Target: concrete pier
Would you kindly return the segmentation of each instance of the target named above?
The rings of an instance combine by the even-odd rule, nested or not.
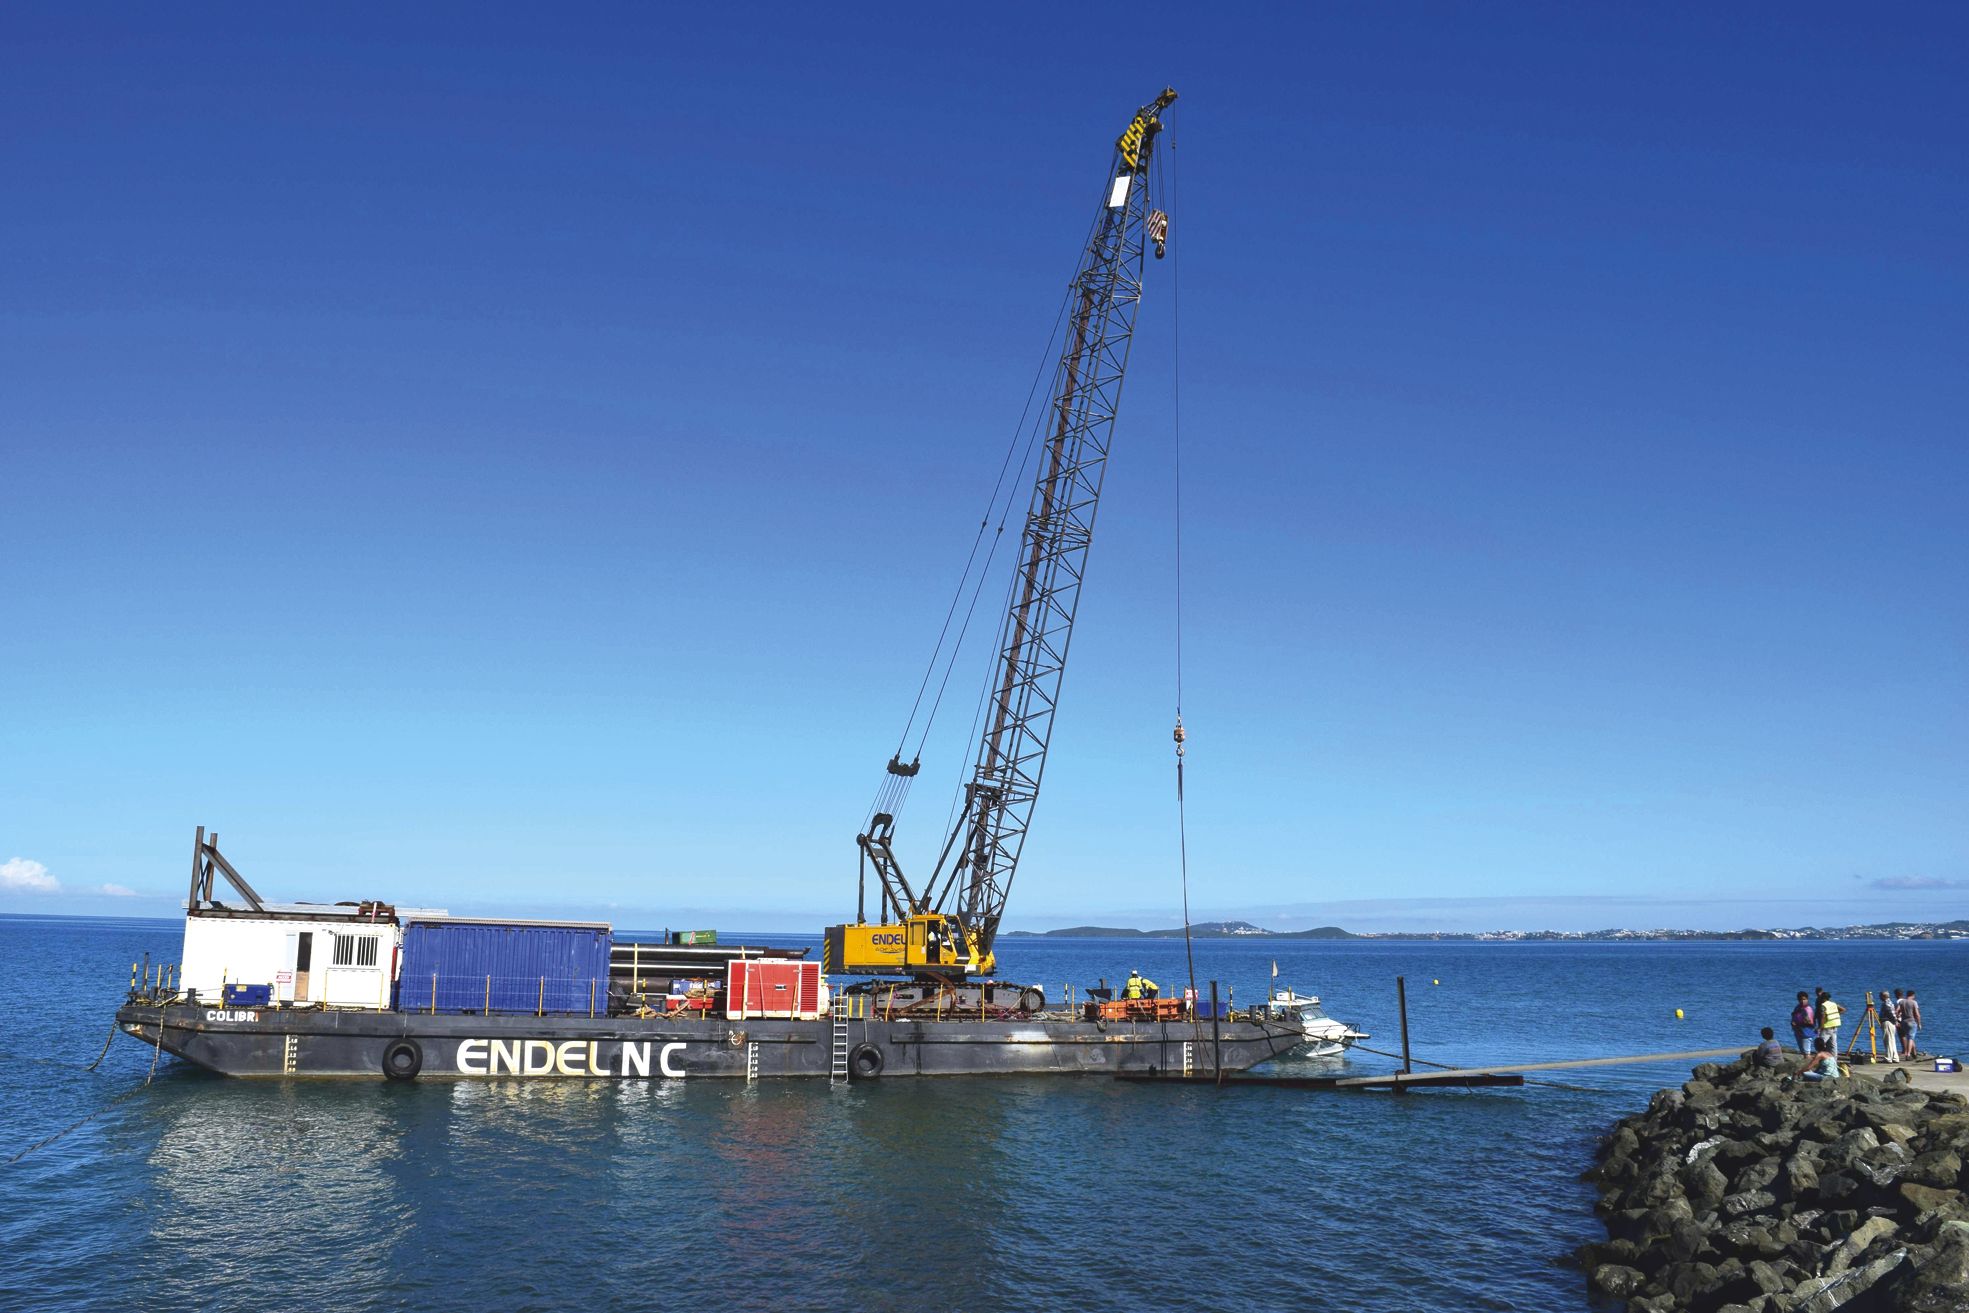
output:
[[[1913,1087],[1928,1092],[1949,1092],[1969,1098],[1969,1070],[1947,1073],[1939,1073],[1933,1070],[1932,1059],[1925,1058],[1903,1063],[1841,1063],[1841,1072],[1850,1072],[1852,1076],[1877,1080],[1896,1070],[1906,1071]]]

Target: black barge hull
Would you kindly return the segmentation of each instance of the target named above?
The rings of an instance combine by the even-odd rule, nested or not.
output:
[[[208,1007],[181,1003],[130,1003],[118,1010],[118,1027],[137,1040],[219,1074],[257,1078],[536,1079],[831,1078],[843,1064],[852,1078],[1004,1074],[1204,1073],[1240,1071],[1288,1052],[1304,1037],[1282,1025],[1243,1021],[1090,1022],[1061,1014],[1002,1020],[851,1019],[839,1040],[833,1019],[818,1020],[450,1015],[329,1009]]]

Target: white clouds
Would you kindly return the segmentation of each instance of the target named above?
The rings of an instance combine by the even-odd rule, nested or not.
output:
[[[44,863],[14,856],[0,865],[0,891],[33,894],[59,894],[65,892],[60,882],[50,874]],[[120,898],[140,897],[137,891],[121,884],[106,883],[68,891],[89,896]]]
[[[39,862],[14,856],[0,866],[0,890],[34,893],[56,893],[60,891],[59,882],[47,873],[47,868]]]

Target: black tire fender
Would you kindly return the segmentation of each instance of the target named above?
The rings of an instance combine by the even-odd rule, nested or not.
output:
[[[413,1080],[421,1071],[423,1060],[422,1048],[414,1039],[398,1039],[385,1048],[382,1058],[382,1069],[386,1079],[404,1081]]]
[[[880,1077],[886,1064],[882,1050],[873,1045],[864,1043],[851,1050],[848,1056],[848,1064],[851,1076],[858,1080],[872,1080]]]

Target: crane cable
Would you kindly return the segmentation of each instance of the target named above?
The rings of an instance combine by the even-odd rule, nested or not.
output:
[[[1020,487],[1044,430],[1057,416],[1056,403],[1067,366],[1064,343],[1059,330],[1074,291],[1080,286],[1081,268],[1101,226],[1106,205],[1097,210],[1083,238],[1074,276],[1067,284],[1052,335],[1047,342],[1047,359],[1053,360],[1052,383],[1048,407],[1034,416],[1025,451],[1019,466],[1013,489]],[[987,662],[965,743],[979,745],[979,762],[983,757],[980,728],[997,683],[998,664],[1004,652],[995,646]],[[955,779],[944,825],[946,835],[956,827],[960,807],[966,803],[971,775],[961,774]],[[1016,564],[1007,572],[1001,615],[1010,613],[1021,577]],[[997,530],[1001,538],[1015,504],[1010,495]],[[970,605],[974,611],[986,581],[981,571]],[[944,674],[944,685],[948,683],[958,655],[954,650]],[[1054,340],[1062,340],[1062,354],[1055,358],[1052,354]],[[944,690],[940,687],[939,704]]]
[[[1038,363],[1019,420],[1014,427],[996,479],[941,628],[892,759],[897,770],[887,772],[865,819],[865,828],[879,811],[899,816],[956,665],[987,578],[1012,513],[1046,413],[1032,413],[1039,384],[1047,377],[1049,362],[1059,371],[1053,352],[1074,291],[1073,280],[1063,289],[1055,320]],[[917,741],[908,773],[901,771],[901,758],[940,660],[944,670]],[[945,656],[945,640],[968,585],[972,594],[949,654]],[[972,581],[979,547],[994,517],[998,520],[983,562]],[[1015,453],[1020,455],[1016,469],[1011,463]]]
[[[1172,321],[1172,442],[1173,456],[1174,586],[1175,774],[1184,934],[1190,999],[1198,999],[1188,892],[1186,808],[1184,794],[1184,761],[1186,734],[1182,719],[1182,639],[1183,621],[1181,437],[1180,428],[1180,242],[1176,242],[1171,261]],[[1177,191],[1176,142],[1173,127],[1168,132],[1168,210],[1176,209]]]

